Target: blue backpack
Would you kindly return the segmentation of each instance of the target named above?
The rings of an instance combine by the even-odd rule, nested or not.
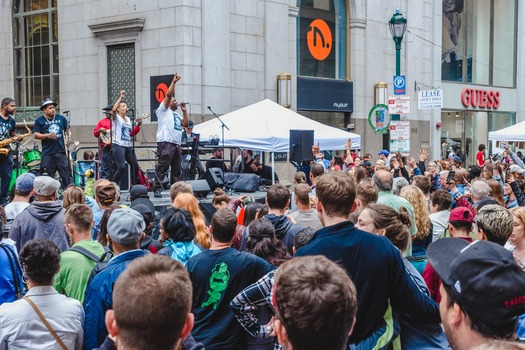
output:
[[[0,242],[0,305],[6,302],[12,302],[23,297],[25,293],[23,280],[22,277],[23,272],[19,262],[18,257],[14,249],[11,245]]]

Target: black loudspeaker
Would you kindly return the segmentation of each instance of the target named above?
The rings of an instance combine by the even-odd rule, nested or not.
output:
[[[225,173],[225,180],[224,184],[225,188],[230,189],[234,191],[245,192],[256,192],[258,188],[259,182],[260,177],[255,174],[245,174],[229,173]]]
[[[224,185],[224,176],[223,171],[221,168],[217,168],[213,167],[215,168],[211,168],[205,173],[204,178],[207,182],[211,191],[215,190],[218,187],[222,188]]]
[[[197,197],[206,197],[210,192],[210,186],[209,186],[207,181],[205,180],[190,180],[185,182],[189,184],[192,186],[193,192]]]
[[[290,152],[289,160],[297,162],[309,161],[313,159],[312,151],[312,147],[314,144],[314,130],[290,130],[289,145],[289,154]]]

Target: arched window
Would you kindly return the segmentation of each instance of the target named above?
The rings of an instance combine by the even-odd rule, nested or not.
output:
[[[298,48],[298,71],[301,76],[317,77],[337,79],[346,79],[347,73],[347,12],[345,0],[298,0],[299,13],[298,22],[297,38]]]
[[[35,116],[34,111],[39,109],[43,99],[50,97],[57,103],[59,99],[58,31],[57,8],[57,0],[14,0],[13,5],[13,35],[14,53],[15,97],[18,107],[17,118]]]

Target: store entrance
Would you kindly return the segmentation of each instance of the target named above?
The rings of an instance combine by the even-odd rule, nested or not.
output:
[[[474,164],[478,145],[482,143],[487,144],[488,140],[488,112],[477,112],[452,110],[450,111],[443,111],[441,117],[442,122],[440,151],[441,159],[448,159],[451,155],[455,155],[459,157],[464,167]]]

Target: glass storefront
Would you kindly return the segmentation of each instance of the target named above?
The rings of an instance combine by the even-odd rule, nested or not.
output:
[[[515,113],[467,111],[463,110],[443,110],[441,116],[442,123],[441,132],[440,154],[442,159],[448,158],[450,153],[452,152],[459,156],[466,167],[475,163],[475,158],[479,144],[483,144],[488,145],[488,153],[492,154],[491,144],[488,141],[488,132],[498,130],[515,124]]]
[[[506,87],[514,87],[516,70],[517,6],[517,0],[443,0],[442,35],[442,79],[446,81]]]
[[[345,1],[341,0],[301,0],[297,2],[300,9],[298,20],[298,71],[301,76],[317,77],[337,79],[345,79],[347,74],[346,67],[347,46],[346,7]]]

